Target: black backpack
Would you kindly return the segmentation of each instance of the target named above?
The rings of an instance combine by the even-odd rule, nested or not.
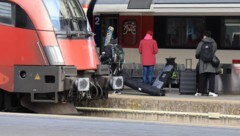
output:
[[[200,55],[200,59],[204,61],[205,62],[212,62],[213,56],[214,58],[213,46],[211,42],[203,42],[202,46],[201,47]]]

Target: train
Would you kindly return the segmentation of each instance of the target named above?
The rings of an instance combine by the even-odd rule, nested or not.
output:
[[[218,44],[218,48],[217,55],[223,64],[231,64],[233,60],[239,59],[240,57],[239,51],[240,47],[240,4],[239,0],[223,0],[219,1],[215,0],[142,0],[116,0],[112,1],[106,0],[92,0],[94,4],[92,12],[92,23],[95,34],[95,41],[100,49],[103,44],[107,26],[113,26],[115,29],[113,36],[124,49],[125,53],[126,63],[140,63],[140,56],[137,49],[140,41],[144,36],[148,30],[152,30],[154,33],[154,39],[158,42],[159,52],[157,55],[157,63],[164,63],[166,58],[171,57],[175,57],[178,64],[185,64],[186,59],[193,59],[193,69],[194,69],[198,61],[195,57],[195,51],[198,43],[203,38],[203,34],[206,29],[212,32],[212,36]]]
[[[99,56],[94,39],[94,34],[92,31],[87,18],[78,0],[0,0],[0,109],[3,110],[20,105],[24,105],[28,108],[37,107],[31,104],[41,104],[40,108],[42,112],[43,104],[52,104],[77,103],[85,100],[100,99],[108,98],[108,90],[113,89],[120,89],[124,86],[120,77],[112,76],[108,65],[103,65],[99,60]]]

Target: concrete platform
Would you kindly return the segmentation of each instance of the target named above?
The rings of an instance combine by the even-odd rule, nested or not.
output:
[[[86,104],[86,107],[78,107],[79,110],[83,111],[88,114],[86,115],[95,116],[132,119],[143,120],[158,121],[167,122],[190,123],[208,125],[217,125],[240,126],[240,95],[221,95],[218,97],[203,96],[185,95],[180,95],[175,91],[166,93],[166,96],[161,97],[151,96],[137,92],[133,90],[128,89],[123,91],[121,95],[114,94],[110,94],[108,100],[102,100],[92,101]]]

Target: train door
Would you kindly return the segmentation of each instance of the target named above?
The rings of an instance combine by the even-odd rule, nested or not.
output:
[[[40,49],[39,39],[36,33],[34,26],[32,22],[24,10],[19,6],[15,4],[8,2],[0,2],[0,88],[12,92],[14,89],[14,65],[42,65],[46,64],[41,54]]]
[[[118,27],[119,17],[116,15],[102,15],[98,16],[95,16],[95,26],[94,30],[96,34],[95,39],[97,46],[100,47],[100,51],[104,43],[108,27],[110,26],[114,27],[114,31],[112,37],[114,42],[118,43],[118,33],[119,29]]]

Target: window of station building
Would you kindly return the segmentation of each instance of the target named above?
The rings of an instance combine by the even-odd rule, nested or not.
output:
[[[224,22],[224,28],[223,26],[224,32],[224,37],[224,41],[221,41],[225,44],[222,44],[222,48],[230,49],[234,49],[235,48],[240,49],[240,19],[234,18],[225,18],[223,22]]]
[[[7,25],[12,25],[13,23],[13,18],[12,9],[12,5],[10,3],[4,2],[0,2],[0,23],[9,24]]]
[[[166,26],[167,24],[166,37],[166,47],[179,48],[196,48],[198,43],[201,41],[205,28],[205,21],[204,17],[168,17],[167,19]]]

